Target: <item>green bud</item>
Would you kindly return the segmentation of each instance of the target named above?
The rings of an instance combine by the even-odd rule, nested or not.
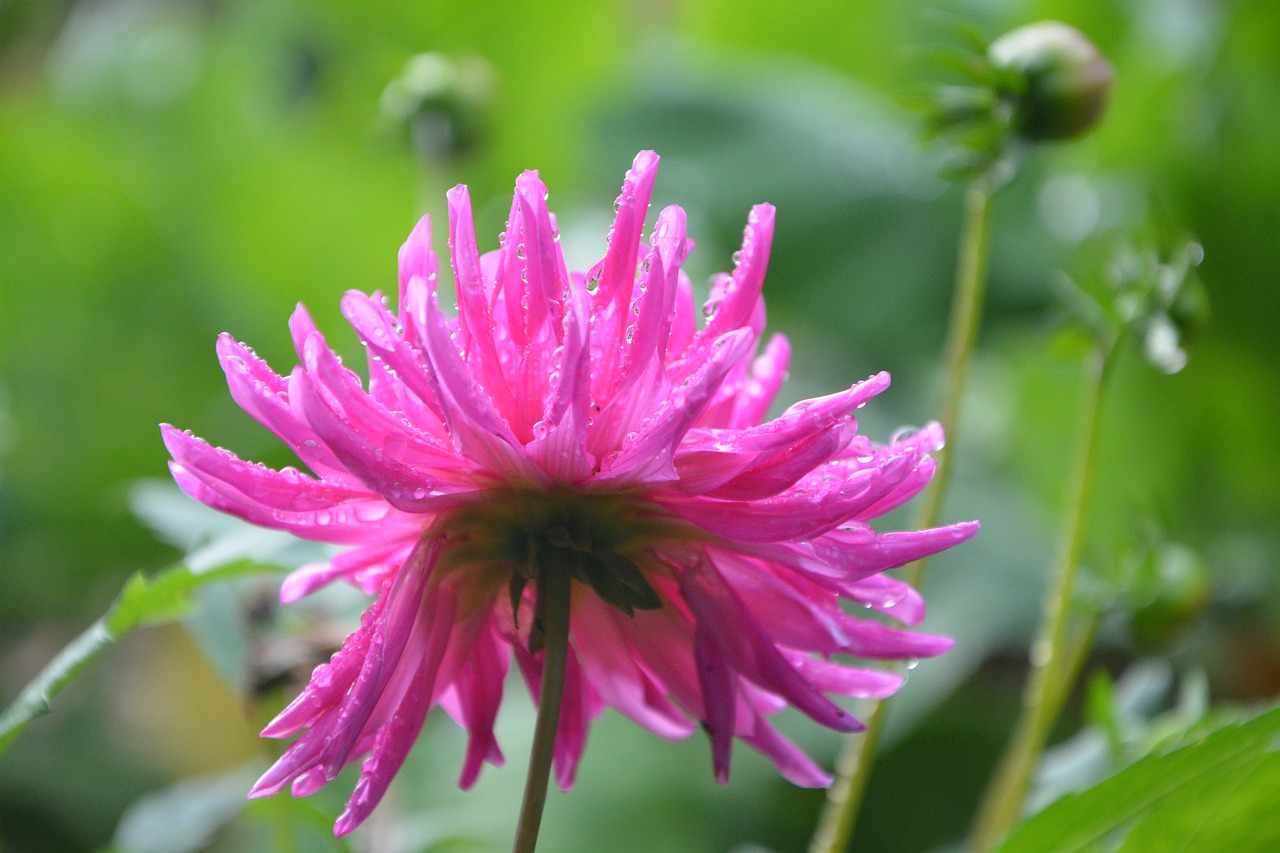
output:
[[[1057,21],[1042,21],[1012,30],[994,41],[988,49],[988,61],[1001,74],[1003,94],[1013,104],[1013,123],[1018,134],[1029,141],[1065,140],[1084,135],[1097,123],[1105,107],[1114,76],[1113,68],[1102,56],[1094,44],[1076,29]]]
[[[413,148],[425,158],[447,160],[467,154],[481,143],[485,134],[493,86],[493,70],[485,60],[470,55],[454,59],[432,51],[411,57],[400,74],[386,85],[382,97],[382,112],[394,124],[403,125]]]

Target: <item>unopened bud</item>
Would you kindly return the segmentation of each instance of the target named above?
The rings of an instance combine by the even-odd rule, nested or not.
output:
[[[1098,121],[1105,107],[1114,76],[1113,70],[1092,42],[1076,29],[1057,21],[1043,21],[1012,30],[994,41],[989,47],[988,58],[992,66],[1008,78],[1006,95],[1014,104],[1014,127],[1023,138],[1034,141],[1070,139],[1087,133]]]
[[[411,57],[401,74],[388,84],[382,95],[382,112],[394,122],[406,126],[411,146],[424,157],[448,160],[466,154],[476,147],[483,138],[493,86],[493,72],[488,63],[479,57],[467,56],[454,59],[429,51]]]

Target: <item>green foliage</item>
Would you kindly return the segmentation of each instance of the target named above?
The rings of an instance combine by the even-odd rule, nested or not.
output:
[[[1086,792],[1067,795],[1024,824],[999,849],[1000,853],[1059,853],[1100,850],[1193,850],[1205,852],[1273,849],[1280,841],[1280,824],[1273,819],[1280,804],[1280,707],[1245,722],[1227,725],[1199,740],[1168,753],[1146,757]]]
[[[578,267],[598,257],[619,177],[639,147],[656,147],[665,159],[657,195],[690,208],[695,286],[729,261],[749,203],[777,203],[779,224],[766,287],[772,329],[787,331],[795,346],[789,401],[886,368],[895,386],[859,418],[873,436],[934,417],[932,383],[945,321],[957,202],[910,139],[911,117],[896,107],[914,57],[939,41],[921,9],[961,11],[987,36],[1051,14],[1090,35],[1117,71],[1106,119],[1087,140],[1030,158],[995,210],[990,293],[949,518],[981,517],[984,534],[930,577],[926,629],[957,637],[955,650],[913,672],[878,780],[855,849],[931,848],[964,835],[975,795],[1017,699],[1009,669],[1022,660],[1059,497],[1080,354],[1045,347],[1052,269],[1070,269],[1083,241],[1132,226],[1147,207],[1148,187],[1206,249],[1197,277],[1214,304],[1211,327],[1194,299],[1163,311],[1183,340],[1199,334],[1187,368],[1160,382],[1139,358],[1121,360],[1107,408],[1087,560],[1108,567],[1132,540],[1132,518],[1154,518],[1202,558],[1210,584],[1200,621],[1172,649],[1186,664],[1209,672],[1213,695],[1265,697],[1276,685],[1280,444],[1275,441],[1280,263],[1280,175],[1274,149],[1280,134],[1280,5],[1256,2],[861,3],[706,0],[671,5],[390,1],[373,7],[333,1],[137,2],[0,2],[0,579],[0,686],[7,701],[26,683],[29,665],[104,610],[121,586],[135,603],[114,614],[122,622],[173,617],[194,594],[203,604],[187,622],[237,686],[253,649],[233,583],[188,588],[180,577],[127,581],[141,567],[150,573],[217,539],[170,501],[162,544],[124,511],[126,483],[163,475],[165,456],[154,424],[167,420],[271,465],[296,462],[229,400],[212,351],[220,331],[251,343],[282,373],[296,363],[283,323],[298,300],[349,358],[360,354],[336,307],[344,288],[395,290],[394,251],[424,208],[442,222],[444,188],[466,179],[476,202],[481,240],[493,246],[517,172],[540,167]],[[218,768],[187,766],[174,745],[115,736],[129,651],[102,657],[111,631],[98,622],[22,695],[38,710],[51,700],[68,711],[29,729],[0,762],[0,845],[74,852],[107,843],[129,793]],[[704,743],[666,744],[607,714],[593,734],[578,790],[551,804],[571,815],[551,849],[598,849],[600,817],[635,849],[724,850],[751,839],[780,850],[801,848],[821,794],[790,791],[744,749],[727,789],[710,782]],[[415,113],[390,126],[382,95],[421,51],[489,64],[492,96],[456,158],[425,159],[411,146]],[[446,835],[468,839],[519,795],[502,799],[527,736],[516,713],[503,742],[513,763],[466,796],[454,791],[459,739],[448,724],[430,729],[384,808],[439,822],[465,814],[472,823]],[[205,552],[200,560],[304,561],[244,532],[234,554]],[[973,49],[942,61],[961,83],[990,85]],[[252,805],[231,823],[267,824],[295,803],[286,797]],[[299,837],[324,843],[335,804],[325,802]],[[189,673],[144,702],[167,709],[192,684]],[[835,742],[799,726],[791,735],[828,758]],[[79,696],[58,693],[94,659],[107,684],[85,676]],[[1125,635],[1104,635],[1109,660],[1134,654]],[[236,835],[222,850],[272,850],[270,840],[240,847]],[[338,638],[345,612],[322,601]],[[925,719],[928,749],[909,730]],[[204,739],[204,717],[181,723]],[[961,683],[963,701],[942,702]]]
[[[136,628],[177,620],[190,611],[194,593],[205,585],[251,574],[278,570],[278,568],[250,560],[240,560],[197,572],[186,565],[175,566],[150,578],[138,573],[130,578],[109,610],[62,650],[18,696],[0,717],[0,757],[33,720],[52,710],[52,702],[76,677],[109,647]]]

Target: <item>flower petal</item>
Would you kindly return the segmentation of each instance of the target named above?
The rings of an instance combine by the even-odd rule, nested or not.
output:
[[[777,694],[821,724],[842,731],[851,731],[861,726],[848,712],[831,702],[802,677],[783,657],[758,622],[744,609],[734,593],[711,566],[699,565],[687,569],[682,577],[682,589],[701,630],[705,631],[712,645],[735,670],[761,687]]]

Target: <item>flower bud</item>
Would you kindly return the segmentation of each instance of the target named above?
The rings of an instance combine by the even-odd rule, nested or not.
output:
[[[1114,77],[1113,69],[1091,42],[1076,29],[1057,21],[1043,21],[1012,30],[994,41],[988,49],[988,58],[992,66],[1005,77],[1006,95],[1013,104],[1015,129],[1023,138],[1033,141],[1070,139],[1084,134],[1094,126],[1103,112]]]
[[[485,60],[472,56],[449,58],[434,51],[411,56],[402,73],[387,85],[382,96],[382,111],[393,123],[404,125],[413,149],[426,159],[450,160],[467,154],[481,142],[485,134],[488,108],[493,89],[493,70]]]

